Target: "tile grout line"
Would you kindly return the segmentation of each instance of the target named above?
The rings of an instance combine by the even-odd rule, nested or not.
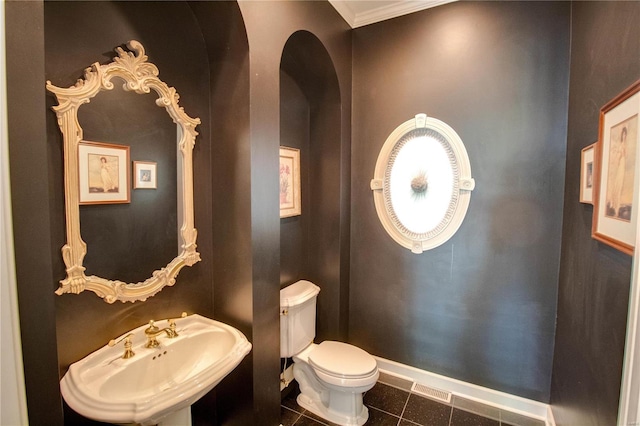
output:
[[[399,426],[403,419],[404,413],[408,404],[411,394],[411,392],[410,391],[407,397],[398,421],[397,426]]]
[[[447,426],[452,426],[453,416],[454,409],[460,409],[471,414],[479,416],[484,418],[493,420],[498,422],[498,426],[506,425],[504,417],[504,413],[509,411],[508,410],[498,409],[497,418],[483,414],[472,409],[456,408],[453,400],[451,404],[446,404],[433,398],[431,398],[418,394],[399,386],[394,383],[386,383],[380,380],[378,383],[407,393],[407,396],[401,412],[399,416],[395,414],[373,406],[367,406],[371,409],[399,419],[395,426],[400,426],[404,422],[417,426],[420,426],[418,424],[405,418],[404,417],[410,399],[412,395],[416,395],[417,398],[424,398],[449,407],[450,408],[450,412]],[[300,422],[304,418],[310,419],[320,425],[329,426],[319,419],[305,415],[307,410],[299,411],[281,404],[281,407],[289,411],[294,412],[297,416],[293,423],[294,426]]]
[[[372,409],[379,412],[386,414],[393,417],[399,417],[399,416],[392,413],[373,406],[367,406],[368,409]]]
[[[295,425],[302,416],[303,415],[299,412],[283,405],[281,403],[281,408],[283,408],[296,414],[297,416],[295,420],[293,421],[292,426],[296,426]]]

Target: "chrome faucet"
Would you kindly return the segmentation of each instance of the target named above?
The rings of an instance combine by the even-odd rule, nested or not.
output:
[[[176,326],[175,319],[168,319],[169,326],[161,329],[155,325],[154,320],[150,320],[148,328],[144,331],[147,338],[147,342],[144,347],[151,348],[157,348],[160,344],[156,338],[164,332],[168,338],[174,338],[179,336],[176,330]],[[184,311],[181,316],[183,318],[187,316],[187,315]]]

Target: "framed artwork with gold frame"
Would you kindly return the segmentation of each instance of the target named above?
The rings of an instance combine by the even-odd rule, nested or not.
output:
[[[281,146],[279,152],[279,195],[280,217],[284,218],[299,215],[301,215],[301,197],[300,174],[300,150],[298,149]]]
[[[107,204],[130,203],[129,166],[129,146],[87,141],[79,141],[78,149],[79,193],[79,204],[83,205],[92,204]]]
[[[592,228],[592,237],[627,254],[632,254],[634,250],[638,211],[639,178],[638,153],[640,134],[638,128],[640,113],[640,79],[602,107],[599,120],[599,139],[596,151],[596,170],[595,199]]]

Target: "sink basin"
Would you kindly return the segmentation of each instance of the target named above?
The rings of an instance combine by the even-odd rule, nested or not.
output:
[[[124,351],[122,342],[114,347],[104,346],[71,366],[61,381],[61,392],[65,400],[72,409],[86,417],[103,422],[122,424],[134,423],[144,425],[155,425],[185,409],[188,417],[190,406],[214,387],[238,365],[251,349],[251,345],[243,334],[229,325],[195,314],[176,321],[178,337],[169,338],[163,334],[157,338],[161,345],[156,348],[145,348],[146,339],[144,330],[149,325],[144,325],[124,334],[133,333],[132,346],[135,356],[128,359],[122,359]],[[168,327],[167,321],[160,321],[155,324],[160,328]]]

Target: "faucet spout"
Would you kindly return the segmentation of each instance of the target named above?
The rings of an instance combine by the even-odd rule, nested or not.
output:
[[[163,334],[166,334],[168,338],[173,338],[179,336],[175,330],[175,326],[161,329],[155,326],[153,319],[152,321],[151,319],[149,327],[145,330],[145,334],[147,338],[147,342],[144,347],[151,348],[157,348],[160,344],[157,337]]]
[[[160,344],[156,338],[164,332],[168,338],[174,338],[179,336],[176,330],[176,326],[175,319],[169,319],[168,322],[169,326],[162,329],[158,328],[155,324],[153,320],[150,320],[149,327],[145,330],[145,334],[147,338],[147,342],[145,347],[150,348],[157,348]],[[188,315],[184,311],[181,316],[184,318]]]
[[[172,330],[168,328],[163,328],[154,333],[145,333],[147,337],[147,342],[145,346],[145,347],[150,348],[154,348],[159,346],[160,344],[158,340],[156,338],[164,333],[170,338],[176,337],[172,334]]]

